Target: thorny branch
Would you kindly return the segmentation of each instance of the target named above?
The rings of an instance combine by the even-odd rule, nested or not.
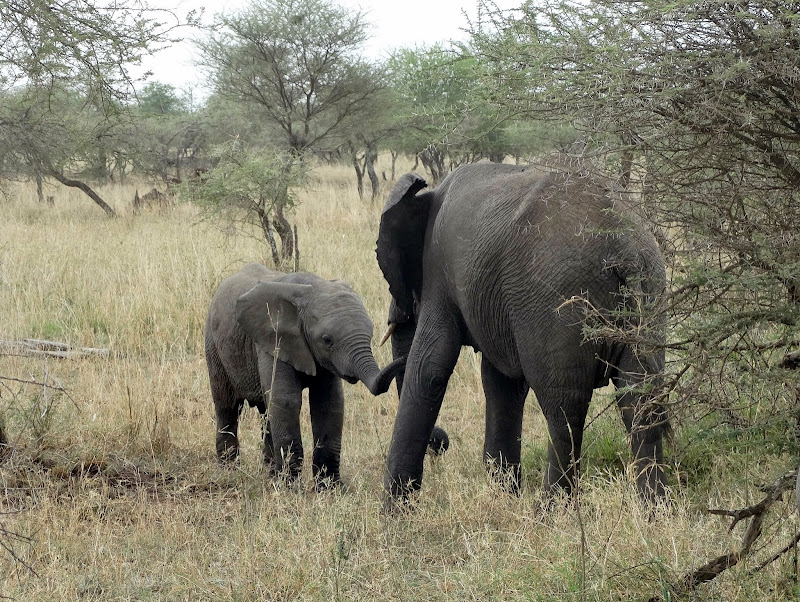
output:
[[[4,524],[0,521],[0,547],[8,553],[15,562],[22,566],[38,578],[38,574],[32,566],[23,558],[18,554],[15,548],[15,544],[31,544],[33,540],[31,538],[10,530],[6,528]]]
[[[52,375],[46,372],[42,381],[39,381],[31,379],[23,379],[1,375],[0,376],[0,381],[8,390],[8,386],[4,382],[13,382],[33,385],[41,387],[45,390],[49,390],[56,391],[65,395],[80,412],[80,408],[75,400],[71,396],[67,390],[57,381],[54,383],[48,382],[48,379],[57,380]]]
[[[761,488],[765,495],[763,499],[757,503],[747,507],[735,510],[719,509],[708,509],[709,513],[733,518],[729,531],[733,529],[740,521],[750,518],[751,520],[744,533],[739,550],[724,554],[712,559],[683,577],[680,585],[675,593],[688,592],[694,591],[698,586],[714,579],[726,570],[736,565],[749,555],[751,548],[762,532],[761,528],[767,513],[774,504],[782,499],[784,493],[793,489],[797,480],[798,468],[785,474],[769,485]],[[799,532],[789,545],[758,566],[756,570],[760,570],[794,547],[800,539]],[[651,597],[649,602],[659,602],[661,597]]]

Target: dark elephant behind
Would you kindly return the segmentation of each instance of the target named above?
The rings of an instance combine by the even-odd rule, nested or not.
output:
[[[664,367],[662,320],[645,324],[645,332],[657,345],[648,351],[607,340],[583,341],[586,307],[609,313],[626,304],[635,321],[640,309],[656,303],[665,288],[665,266],[655,239],[602,183],[581,172],[484,163],[456,168],[436,189],[422,193],[427,183],[415,173],[403,176],[391,192],[382,215],[376,256],[393,298],[389,316],[394,356],[408,356],[389,455],[385,485],[390,506],[421,485],[425,445],[436,419],[461,347],[471,346],[482,353],[481,375],[486,401],[484,456],[488,465],[508,479],[515,490],[519,487],[523,407],[529,387],[534,391],[548,425],[550,439],[544,485],[547,493],[556,488],[570,491],[574,485],[587,412],[594,389],[615,382],[624,424],[630,433],[638,485],[645,499],[654,500],[664,497],[662,436],[666,423],[665,412],[642,393],[642,383],[658,377]]]

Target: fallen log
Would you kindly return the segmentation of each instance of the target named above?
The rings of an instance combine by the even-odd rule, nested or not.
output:
[[[39,356],[44,356],[55,357],[65,359],[74,359],[89,356],[105,356],[109,354],[111,350],[103,348],[78,347],[62,342],[37,339],[23,339],[19,340],[0,340],[0,353]]]

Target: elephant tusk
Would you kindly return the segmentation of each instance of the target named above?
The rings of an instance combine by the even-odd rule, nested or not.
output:
[[[379,347],[384,345],[386,341],[387,341],[394,331],[396,327],[396,323],[390,323],[382,337],[379,343]]]

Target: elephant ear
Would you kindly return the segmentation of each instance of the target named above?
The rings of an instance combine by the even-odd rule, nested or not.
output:
[[[236,319],[245,334],[253,340],[258,347],[274,356],[277,348],[279,359],[293,366],[296,370],[312,376],[316,374],[316,362],[305,340],[301,323],[300,311],[312,288],[310,285],[278,282],[260,282],[236,300]]]
[[[390,193],[381,216],[376,252],[379,265],[389,286],[390,291],[399,311],[408,315],[413,315],[414,291],[420,292],[422,283],[422,258],[431,192],[419,196],[417,192],[428,186],[427,182],[418,174],[410,173],[402,176],[397,182]]]

